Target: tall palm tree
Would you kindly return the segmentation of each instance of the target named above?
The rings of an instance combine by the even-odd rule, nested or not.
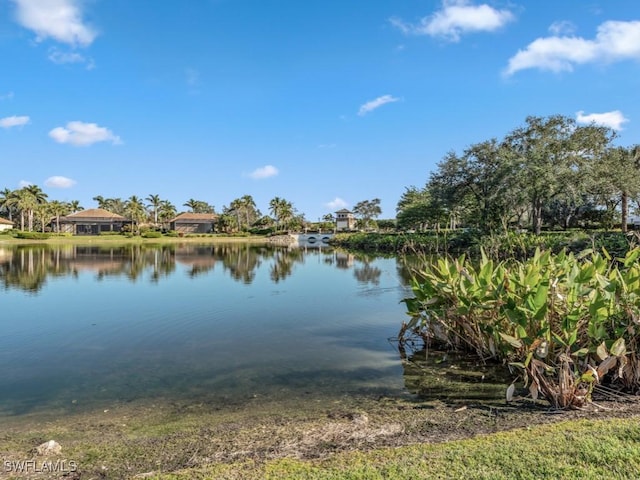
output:
[[[60,233],[60,217],[69,214],[72,210],[71,203],[56,201],[58,200],[54,200],[49,203],[49,210],[51,215],[55,217],[56,221],[56,232]]]
[[[279,230],[280,226],[288,221],[292,218],[294,211],[292,203],[282,198],[278,197],[274,197],[269,203],[270,209],[271,214],[275,217],[276,221],[276,230]]]
[[[81,206],[79,201],[77,200],[73,200],[70,202],[68,202],[68,206],[70,211],[70,213],[75,213],[84,210],[84,207]]]
[[[146,216],[146,210],[144,205],[141,199],[134,195],[126,201],[125,206],[125,211],[134,224],[134,230],[137,230],[140,222],[145,220]]]
[[[15,203],[14,192],[8,188],[6,188],[0,191],[0,211],[4,211],[8,215],[8,219],[12,222],[12,215]]]
[[[158,222],[158,210],[162,200],[161,199],[159,195],[150,194],[146,199],[149,203],[148,207],[152,207],[154,221],[154,225],[157,226]]]
[[[158,217],[162,222],[164,224],[163,227],[166,228],[166,223],[170,220],[176,216],[177,211],[175,206],[171,202],[167,200],[162,200],[158,208]]]
[[[21,189],[26,192],[27,196],[31,198],[24,204],[28,206],[27,211],[28,217],[29,231],[33,231],[33,223],[34,211],[37,206],[46,203],[47,194],[43,192],[39,186],[35,185],[29,185]]]
[[[93,196],[92,200],[96,201],[98,205],[98,208],[103,209],[107,209],[107,205],[108,199],[105,199],[103,196],[99,195],[94,197]]]

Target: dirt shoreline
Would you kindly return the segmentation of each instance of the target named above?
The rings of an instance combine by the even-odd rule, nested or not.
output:
[[[566,420],[640,416],[640,402],[600,403],[587,410],[554,411],[542,405],[525,401],[508,404],[504,402],[447,402],[439,400],[426,401],[409,395],[400,397],[343,395],[330,400],[318,398],[294,398],[273,400],[256,398],[221,406],[215,402],[149,401],[115,404],[107,409],[94,409],[69,415],[35,413],[22,416],[5,416],[2,420],[3,428],[0,434],[0,456],[4,462],[33,459],[35,446],[52,439],[62,444],[64,458],[77,462],[80,476],[63,478],[128,478],[151,472],[171,472],[206,468],[216,464],[260,464],[270,460],[288,458],[307,460],[325,458],[340,452],[359,451],[424,443],[437,443]],[[30,476],[14,478],[57,478],[35,473]],[[13,478],[5,472],[0,472],[0,478]]]

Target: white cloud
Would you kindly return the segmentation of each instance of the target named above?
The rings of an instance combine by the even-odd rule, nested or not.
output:
[[[474,5],[468,0],[443,0],[442,9],[429,16],[422,18],[418,24],[407,23],[396,17],[389,19],[392,25],[401,30],[404,34],[425,35],[444,38],[457,43],[463,34],[477,32],[491,32],[497,30],[516,18],[509,10],[497,10],[487,4]]]
[[[23,188],[32,185],[34,185],[34,183],[30,181],[24,180],[20,180],[19,184],[19,188]]]
[[[367,102],[361,106],[359,110],[358,115],[363,116],[372,111],[388,103],[396,102],[400,99],[395,97],[391,95],[384,95],[372,100]]]
[[[49,132],[50,137],[59,143],[67,143],[76,146],[86,146],[100,142],[110,142],[115,145],[122,143],[120,138],[107,128],[101,127],[94,123],[86,123],[78,121],[67,122],[66,127],[56,127]]]
[[[16,19],[20,25],[36,33],[36,41],[42,41],[48,38],[74,46],[87,46],[91,44],[97,35],[96,31],[83,21],[82,0],[12,0],[16,5]]]
[[[331,201],[326,203],[325,206],[333,210],[335,210],[345,208],[348,206],[348,203],[339,197],[336,197],[335,199]]]
[[[610,112],[586,114],[582,111],[576,112],[576,121],[581,124],[589,124],[593,123],[597,125],[608,127],[614,130],[622,130],[622,124],[629,121],[620,110],[610,111]]]
[[[28,124],[30,120],[30,116],[11,116],[0,119],[0,128],[9,128],[18,126],[22,126]]]
[[[1,95],[0,96],[0,101],[9,100],[13,99],[14,95],[14,92],[8,92],[8,93]]]
[[[62,176],[53,176],[46,179],[44,183],[45,186],[53,188],[69,188],[73,186],[77,183],[75,180]]]
[[[603,23],[598,27],[595,39],[590,40],[574,36],[553,36],[536,39],[523,50],[519,50],[510,60],[504,74],[511,75],[520,70],[534,68],[556,72],[567,71],[572,71],[575,65],[597,62],[612,62],[633,59],[640,60],[640,21],[608,21]]]
[[[95,67],[94,59],[88,58],[81,54],[76,52],[64,52],[54,47],[49,50],[49,54],[48,59],[54,63],[59,64],[72,64],[77,63],[82,64],[86,64],[89,71]]]
[[[556,21],[549,26],[549,32],[554,36],[566,35],[570,35],[574,34],[576,30],[576,25],[569,21]]]
[[[271,165],[267,165],[262,167],[258,168],[249,174],[250,177],[254,179],[263,179],[271,177],[278,175],[279,172],[277,168]]]

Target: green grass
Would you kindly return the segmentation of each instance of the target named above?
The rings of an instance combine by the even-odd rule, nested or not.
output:
[[[360,452],[343,453],[324,460],[306,461],[291,459],[274,460],[261,465],[246,462],[234,465],[216,465],[206,468],[161,475],[152,478],[171,480],[193,478],[210,479],[258,479],[363,480],[410,479],[539,479],[543,478],[570,479],[634,478],[640,470],[640,425],[636,419],[609,419],[572,421],[482,436],[473,439]]]

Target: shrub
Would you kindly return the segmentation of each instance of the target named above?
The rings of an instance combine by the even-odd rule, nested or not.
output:
[[[404,299],[412,321],[402,326],[400,338],[415,334],[428,341],[441,342],[453,347],[475,351],[482,359],[495,358],[519,370],[534,400],[540,395],[558,408],[579,407],[590,400],[592,390],[597,384],[606,383],[636,391],[640,386],[640,353],[637,346],[640,339],[640,263],[640,249],[632,249],[623,259],[613,260],[605,250],[601,254],[585,251],[579,255],[536,251],[528,260],[495,263],[483,253],[481,261],[475,265],[463,256],[455,260],[441,258],[434,262],[424,261],[416,273],[412,285],[414,298]]]
[[[15,234],[15,238],[21,239],[38,240],[45,240],[49,238],[50,238],[50,234],[46,233],[38,232],[19,231]]]
[[[144,232],[140,235],[144,238],[160,238],[162,237],[162,233],[158,231],[148,230]]]

